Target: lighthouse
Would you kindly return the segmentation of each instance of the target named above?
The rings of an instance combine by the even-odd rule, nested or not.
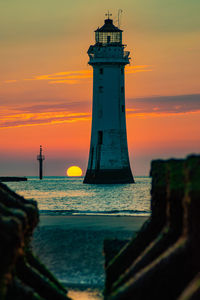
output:
[[[125,85],[124,70],[130,59],[129,55],[130,51],[125,51],[125,46],[122,42],[122,30],[114,25],[109,13],[108,13],[103,26],[99,28],[95,31],[95,44],[90,46],[88,51],[89,59],[89,63],[93,68],[93,98],[92,127],[90,149],[87,171],[84,179],[84,183],[101,184],[133,183],[134,181],[130,166],[127,142],[126,123],[125,100]]]

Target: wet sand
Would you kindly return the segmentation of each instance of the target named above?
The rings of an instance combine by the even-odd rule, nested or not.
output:
[[[49,268],[57,277],[69,290],[69,295],[73,296],[73,300],[89,300],[102,299],[101,294],[103,290],[105,278],[104,273],[103,243],[105,239],[112,239],[129,240],[140,228],[147,219],[147,217],[109,216],[56,216],[42,215],[40,218],[40,223],[34,234],[33,243],[33,247],[36,253]]]
[[[83,228],[87,230],[102,230],[117,231],[121,230],[134,232],[139,230],[142,225],[147,219],[147,217],[139,216],[133,217],[135,216],[82,216],[78,215],[72,216],[53,216],[41,215],[40,220],[39,227],[48,226],[60,226],[63,228],[69,229],[71,228],[76,229]]]

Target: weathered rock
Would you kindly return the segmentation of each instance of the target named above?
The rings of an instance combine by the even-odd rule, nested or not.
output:
[[[37,270],[29,265],[24,258],[20,258],[22,259],[18,260],[17,267],[17,274],[20,280],[28,286],[30,286],[33,290],[37,292],[37,294],[46,299],[51,300],[57,299],[58,300],[64,300],[68,299],[66,296],[66,292],[64,292],[59,288],[48,278],[42,274]]]
[[[0,213],[4,216],[10,217],[14,217],[19,220],[21,221],[19,222],[21,222],[24,233],[25,233],[28,225],[28,221],[27,216],[25,212],[19,209],[14,209],[14,208],[12,209],[5,206],[4,204],[0,203]]]
[[[182,231],[183,221],[183,199],[185,190],[184,179],[184,160],[170,160],[165,162],[167,169],[167,176],[166,180],[167,184],[167,189],[166,222],[165,226],[156,238],[156,239],[151,242],[126,271],[113,285],[113,290],[114,290],[124,283],[130,279],[140,270],[149,264],[165,251],[168,247],[174,243],[179,237]]]
[[[124,247],[129,243],[129,240],[110,239],[109,239],[105,239],[107,240],[104,240],[104,248],[103,250],[105,258],[105,266],[106,268],[109,263],[119,252]]]
[[[133,299],[137,300],[142,299],[155,299],[172,300],[177,298],[192,279],[200,270],[200,259],[199,255],[200,247],[200,237],[199,233],[200,229],[200,177],[200,156],[192,156],[187,159],[184,167],[186,187],[183,202],[183,220],[182,233],[177,241],[167,249],[156,259],[144,268],[138,272],[115,291],[112,294],[108,299],[116,300],[123,299]],[[174,185],[176,188],[176,183],[174,180]]]
[[[40,273],[41,274],[47,278],[53,283],[57,286],[57,288],[64,292],[66,295],[67,291],[63,286],[56,278],[39,259],[39,258],[36,257],[30,249],[27,249],[26,252],[26,259],[28,264],[33,268],[39,271]]]
[[[141,252],[145,250],[148,245],[154,240],[163,228],[166,223],[167,192],[167,166],[165,162],[161,160],[152,162],[152,175],[152,181],[151,198],[152,196],[151,204],[151,208],[152,212],[151,216],[148,221],[144,224],[142,228],[136,237],[123,248],[121,250],[117,256],[109,263],[106,269],[106,277],[105,294],[109,294],[112,288],[112,286],[119,278],[131,265]]]
[[[0,184],[0,202],[3,204],[8,208],[15,209],[19,209],[26,213],[28,222],[27,230],[27,234],[30,235],[38,223],[39,219],[39,215],[37,207],[37,202],[33,200],[27,200],[17,194],[9,189],[6,185],[2,184]]]
[[[24,300],[28,299],[37,300],[69,299],[66,295],[67,292],[64,288],[48,270],[32,253],[29,245],[33,231],[38,223],[39,217],[37,206],[37,204],[34,200],[29,201],[18,195],[4,185],[0,183],[0,264],[0,300]]]
[[[0,214],[0,256],[1,260],[0,265],[0,299],[4,299],[7,293],[7,287],[12,280],[12,272],[15,266],[17,259],[21,254],[24,242],[21,223],[16,218],[6,217]]]
[[[186,288],[178,298],[178,300],[199,300],[200,298],[200,273],[198,273],[198,274]]]
[[[15,299],[16,300],[28,299],[29,300],[44,300],[44,298],[41,298],[33,289],[28,286],[24,285],[25,284],[16,277],[14,277],[12,283],[8,288],[8,292],[6,296],[5,300]]]

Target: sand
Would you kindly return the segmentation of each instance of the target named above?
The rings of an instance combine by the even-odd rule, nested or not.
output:
[[[82,216],[78,215],[72,216],[53,216],[41,215],[40,220],[39,227],[48,226],[59,226],[63,228],[69,229],[73,228],[74,229],[78,229],[83,228],[87,230],[102,230],[117,231],[122,230],[131,232],[138,231],[147,218],[143,216],[135,216],[137,217],[129,216]]]
[[[34,234],[33,247],[36,253],[49,268],[68,289],[74,300],[93,299],[102,299],[100,295],[103,289],[105,280],[104,269],[103,243],[105,239],[112,239],[129,240],[140,228],[147,219],[147,217],[107,216],[53,216],[41,215],[39,225]]]

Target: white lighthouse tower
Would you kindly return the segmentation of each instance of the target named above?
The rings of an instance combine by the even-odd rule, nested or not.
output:
[[[127,143],[126,125],[125,104],[124,67],[129,63],[129,56],[130,52],[124,51],[125,45],[122,44],[122,31],[114,25],[109,14],[103,26],[95,31],[95,44],[90,46],[88,51],[89,59],[89,63],[93,68],[93,99],[92,128],[90,150],[87,172],[84,179],[84,183],[106,184],[109,183],[133,183],[134,181],[130,167]]]

